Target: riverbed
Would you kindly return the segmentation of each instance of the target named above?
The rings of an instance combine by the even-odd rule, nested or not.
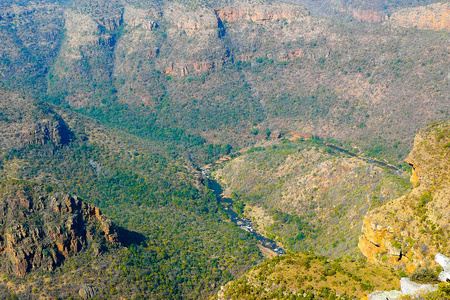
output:
[[[233,223],[241,229],[246,231],[252,234],[258,241],[262,246],[271,250],[279,255],[286,254],[285,250],[281,247],[275,242],[261,235],[261,234],[254,230],[253,226],[252,221],[248,219],[244,219],[240,218],[236,212],[232,208],[233,201],[231,198],[223,197],[223,190],[221,186],[214,180],[207,177],[208,183],[209,188],[213,190],[214,194],[217,196],[219,203],[223,207],[225,211],[228,215]]]

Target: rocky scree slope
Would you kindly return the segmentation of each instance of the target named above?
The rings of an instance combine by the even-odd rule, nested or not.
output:
[[[449,256],[449,247],[450,177],[450,121],[440,123],[435,123],[419,133],[415,139],[414,148],[407,158],[407,162],[413,167],[413,173],[411,177],[411,182],[414,186],[410,193],[369,212],[363,221],[362,234],[359,240],[359,248],[367,258],[369,262],[397,267],[405,270],[410,273],[419,267],[429,265],[434,265],[434,256],[439,253]]]
[[[88,248],[94,248],[97,254],[109,247],[120,245],[119,237],[116,227],[109,219],[105,218],[95,206],[86,203],[77,197],[69,194],[58,192],[52,192],[50,187],[21,181],[1,181],[0,186],[0,259],[1,263],[0,267],[4,272],[13,273],[18,276],[23,276],[32,271],[52,271],[66,259]]]

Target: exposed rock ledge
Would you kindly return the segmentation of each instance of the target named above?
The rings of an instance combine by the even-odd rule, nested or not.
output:
[[[223,22],[249,21],[254,22],[262,22],[274,20],[287,19],[293,19],[303,17],[309,15],[309,14],[302,6],[293,4],[283,3],[278,3],[275,5],[264,4],[256,5],[244,6],[228,7],[216,10],[216,13],[219,19]]]
[[[18,276],[23,276],[31,270],[45,270],[50,271],[62,263],[64,259],[89,247],[94,247],[94,252],[100,252],[107,244],[114,245],[120,245],[118,233],[114,224],[100,213],[99,209],[92,205],[84,202],[77,197],[58,192],[51,192],[50,188],[45,188],[41,185],[24,182],[12,181],[0,182],[0,270],[10,273],[14,273]]]
[[[437,3],[425,6],[403,9],[397,12],[392,15],[391,20],[393,23],[403,27],[413,28],[414,27],[424,30],[450,30],[450,3]]]
[[[450,251],[448,244],[450,232],[450,121],[430,126],[427,130],[421,131],[415,139],[414,148],[406,160],[414,168],[411,181],[415,187],[409,194],[394,200],[368,213],[363,221],[362,234],[359,240],[359,248],[371,263],[381,264],[398,267],[411,273],[416,269],[429,263],[435,265],[434,257],[439,251],[448,256]]]
[[[376,291],[370,294],[366,298],[366,300],[386,300],[384,299],[395,300],[401,298],[402,296],[409,295],[413,296],[435,291],[438,289],[437,284],[419,284],[412,281],[408,277],[404,277],[400,279],[401,287],[401,291],[394,290],[388,291]],[[439,253],[435,257],[435,261],[444,269],[439,275],[439,280],[443,282],[448,282],[450,279],[450,259]]]

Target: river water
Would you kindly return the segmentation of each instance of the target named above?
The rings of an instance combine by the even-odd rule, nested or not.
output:
[[[232,208],[233,200],[222,196],[223,190],[221,186],[214,180],[207,177],[208,183],[208,187],[213,190],[214,193],[217,197],[220,204],[221,204],[233,223],[241,229],[250,232],[261,244],[263,246],[273,251],[279,255],[287,254],[279,245],[278,245],[273,241],[263,236],[254,230],[253,226],[252,221],[248,219],[244,219],[240,218],[236,212]]]

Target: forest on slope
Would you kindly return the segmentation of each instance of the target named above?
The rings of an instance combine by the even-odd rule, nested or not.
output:
[[[225,1],[202,2],[80,1],[73,2],[45,1],[36,4],[4,5],[0,21],[3,44],[0,50],[0,73],[2,86],[82,112],[106,123],[146,138],[169,140],[183,132],[195,136],[201,143],[224,144],[240,147],[264,137],[265,130],[287,132],[292,130],[336,139],[350,149],[355,148],[364,153],[385,158],[394,163],[402,163],[416,131],[431,121],[448,119],[448,23],[448,3],[434,3],[430,7],[404,8],[414,3],[398,1],[390,17],[377,21],[349,20],[339,15],[329,18],[318,15],[297,4],[257,1],[253,2]],[[345,7],[365,7],[362,1]],[[201,160],[196,149],[190,153],[197,160]]]
[[[220,285],[239,275],[262,258],[252,236],[228,223],[212,192],[206,189],[191,163],[166,146],[149,142],[117,130],[105,127],[94,120],[44,103],[38,103],[14,93],[4,94],[0,98],[2,117],[0,123],[2,152],[0,168],[0,181],[9,187],[11,180],[25,180],[24,189],[36,183],[43,185],[45,191],[58,190],[76,195],[88,203],[94,204],[117,225],[123,228],[125,247],[114,247],[99,256],[94,255],[92,246],[73,256],[53,272],[47,274],[41,269],[23,277],[8,271],[8,264],[5,260],[1,265],[5,275],[2,287],[3,296],[15,293],[20,299],[40,295],[51,298],[77,297],[79,288],[84,284],[96,287],[98,297],[107,298],[125,295],[131,298],[148,297],[180,299],[206,297]],[[25,217],[24,229],[32,233],[36,226]],[[8,225],[8,221],[1,219],[2,226]],[[46,192],[41,192],[39,196],[45,197]],[[71,283],[67,285],[67,278],[71,278]],[[0,189],[3,198],[5,190]],[[1,228],[7,232],[11,229]]]
[[[448,2],[420,1],[330,1],[318,7],[316,0],[297,3],[271,1],[232,1],[56,0],[32,1],[21,0],[0,2],[0,180],[6,187],[21,181],[24,189],[42,185],[42,197],[49,197],[50,190],[73,194],[101,209],[106,216],[130,235],[130,245],[109,248],[94,258],[90,246],[73,256],[52,272],[33,272],[21,278],[7,271],[1,282],[2,297],[36,298],[38,294],[50,298],[82,297],[78,292],[83,284],[95,287],[98,298],[198,299],[212,295],[225,283],[238,277],[262,259],[255,238],[232,224],[215,196],[206,186],[198,167],[260,141],[294,132],[312,135],[365,157],[374,157],[408,171],[403,159],[411,148],[415,132],[431,121],[449,119],[448,32]],[[336,249],[341,253],[354,248],[357,227],[368,208],[386,202],[409,188],[403,178],[315,144],[289,143],[276,148],[255,149],[238,158],[250,167],[226,177],[226,166],[222,177],[226,186],[234,176],[248,181],[248,171],[261,177],[254,184],[252,194],[237,200],[252,206],[259,197],[276,222],[269,233],[292,250],[315,249],[327,254]],[[282,198],[284,191],[295,188],[295,177],[309,176],[313,184],[319,179],[308,168],[337,163],[337,178],[351,169],[361,179],[353,185],[358,192],[346,191],[343,183],[333,183],[331,192],[312,187],[307,194],[318,198],[317,204],[276,206],[264,197]],[[291,157],[298,168],[290,176],[274,178],[274,189],[264,185],[273,179],[273,169],[284,165],[286,157]],[[329,213],[327,226],[319,228],[311,221],[316,213]],[[344,239],[334,238],[340,225],[350,233]],[[367,203],[356,212],[347,206],[365,199]],[[335,196],[343,205],[332,209],[326,205]],[[314,154],[318,161],[307,162],[299,155]],[[324,233],[331,233],[332,240],[320,240]],[[340,223],[349,213],[355,218]],[[237,196],[245,194],[237,184]],[[285,213],[294,207],[295,215]],[[308,247],[300,245],[306,238]],[[303,200],[296,196],[288,201]]]

